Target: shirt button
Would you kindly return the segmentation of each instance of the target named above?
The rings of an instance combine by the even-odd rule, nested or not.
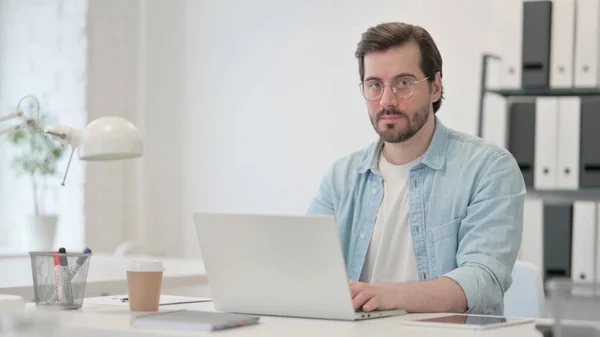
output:
[[[378,189],[377,188],[373,188],[372,192],[375,196],[378,192]]]
[[[360,237],[360,239],[365,239],[366,238],[365,234],[361,234]]]

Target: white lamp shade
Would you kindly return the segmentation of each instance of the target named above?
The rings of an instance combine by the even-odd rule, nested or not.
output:
[[[79,156],[81,160],[94,161],[128,159],[142,156],[144,152],[143,141],[141,134],[131,122],[123,118],[114,116],[108,116],[97,119],[92,122],[81,132],[79,142]]]

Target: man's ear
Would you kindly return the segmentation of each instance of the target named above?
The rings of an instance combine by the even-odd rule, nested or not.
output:
[[[435,79],[432,84],[432,100],[433,102],[437,102],[442,96],[442,81],[440,72],[439,71],[435,73]]]

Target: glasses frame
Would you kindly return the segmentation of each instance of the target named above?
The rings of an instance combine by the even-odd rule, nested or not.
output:
[[[410,96],[406,97],[400,97],[396,92],[396,88],[392,87],[392,91],[397,98],[402,99],[408,99],[412,98],[413,95],[414,97],[415,89],[415,85],[419,83],[429,79],[429,75],[419,80],[417,80],[410,82],[411,93]],[[379,100],[383,97],[385,90],[385,89],[388,85],[392,85],[392,82],[384,82],[382,83],[383,87],[383,90],[382,90],[380,95],[376,98],[371,100],[366,97],[364,90],[364,81],[360,83],[359,84],[360,90],[363,97],[368,101],[375,101]]]

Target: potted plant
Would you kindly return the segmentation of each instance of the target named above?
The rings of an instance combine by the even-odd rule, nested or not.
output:
[[[58,214],[46,210],[45,203],[48,190],[52,187],[53,181],[57,174],[57,163],[63,156],[64,150],[59,144],[37,130],[29,129],[20,129],[9,134],[8,139],[17,150],[12,161],[12,166],[18,177],[27,176],[31,185],[32,192],[33,214],[29,216],[23,234],[29,250],[39,250],[46,251],[53,250]],[[51,118],[46,114],[40,114],[40,121],[42,125],[47,125]]]

